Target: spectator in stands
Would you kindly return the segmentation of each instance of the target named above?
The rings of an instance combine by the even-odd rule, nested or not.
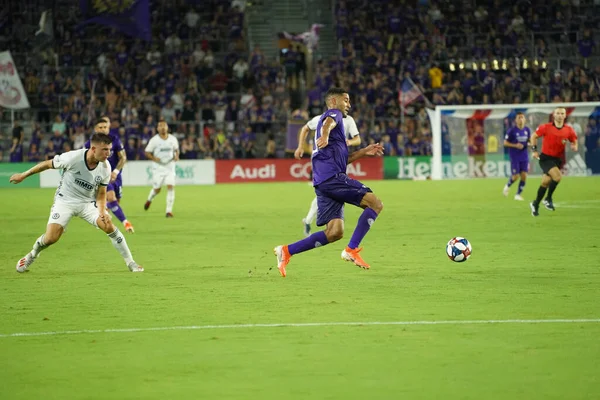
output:
[[[181,143],[180,150],[181,148],[181,159],[196,159],[198,155],[197,152],[196,142],[194,137],[188,134],[185,139]]]
[[[23,162],[23,145],[21,141],[18,137],[13,137],[12,140],[12,144],[10,150],[10,157],[9,161],[13,163],[18,162]]]
[[[249,159],[256,158],[255,149],[255,143],[256,137],[251,127],[249,125],[241,136],[242,144],[244,152],[244,157]]]
[[[55,140],[54,130],[58,125],[48,126],[64,104],[59,132],[77,148],[79,124],[101,113],[115,114],[126,129],[125,137],[134,139],[134,152],[153,131],[153,127],[139,131],[135,124],[149,117],[156,119],[164,109],[174,122],[184,122],[178,133],[201,132],[206,122],[222,123],[229,140],[235,158],[239,156],[233,136],[238,135],[244,150],[248,142],[240,124],[240,115],[250,112],[254,129],[250,129],[259,148],[252,151],[254,156],[264,156],[269,133],[274,133],[276,143],[282,143],[285,121],[290,117],[302,119],[323,112],[322,92],[337,83],[343,83],[354,92],[352,114],[360,116],[359,127],[366,133],[381,122],[384,128],[378,135],[387,134],[393,143],[401,133],[392,132],[388,121],[400,118],[397,101],[400,77],[408,75],[434,104],[451,104],[535,101],[598,100],[600,95],[600,71],[592,65],[595,45],[589,25],[579,24],[577,13],[587,14],[583,5],[576,10],[567,5],[558,13],[547,14],[543,7],[523,7],[521,1],[511,8],[498,1],[476,8],[469,3],[435,2],[426,6],[405,4],[400,9],[392,2],[338,1],[335,7],[335,29],[343,40],[340,56],[318,62],[313,81],[307,83],[307,109],[292,114],[289,101],[291,81],[302,75],[302,51],[295,45],[291,46],[288,71],[293,79],[287,79],[283,68],[274,64],[257,45],[250,55],[237,49],[244,36],[243,17],[245,2],[236,0],[230,4],[207,2],[201,11],[194,7],[179,8],[168,2],[153,2],[153,46],[98,26],[75,34],[78,9],[55,21],[55,45],[33,60],[40,64],[24,66],[24,86],[41,125],[33,129],[31,142],[44,149],[43,132],[51,131],[50,140]],[[564,47],[566,43],[578,44],[572,47],[581,58],[579,67],[561,63],[561,70],[549,85],[548,76],[555,74],[541,64],[542,60],[556,55],[554,43]],[[404,135],[425,135],[426,127],[413,124],[420,106],[418,102],[407,110]],[[529,58],[529,67],[516,68],[514,57]],[[572,27],[585,26],[576,42]],[[472,70],[471,63],[486,63],[487,69]],[[14,38],[10,46],[29,46],[25,41]],[[207,94],[213,90],[227,93],[226,97]],[[57,55],[60,68],[54,69],[53,53]],[[499,68],[493,68],[493,56],[498,56]],[[502,69],[503,57],[507,57],[508,69]],[[206,155],[214,150],[206,140]],[[538,58],[539,64],[532,64],[532,58]],[[454,70],[450,69],[448,62],[454,62]]]
[[[55,148],[54,143],[51,139],[47,142],[47,146],[44,153],[45,154],[45,158],[46,160],[50,160],[54,158],[54,156],[58,154]]]
[[[38,147],[36,143],[32,143],[29,148],[29,150],[27,156],[27,161],[30,162],[39,162],[45,159],[39,150]]]

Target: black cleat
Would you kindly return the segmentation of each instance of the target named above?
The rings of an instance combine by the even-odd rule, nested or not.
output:
[[[539,216],[539,204],[536,204],[535,201],[533,201],[530,203],[530,207],[532,216],[536,217]]]
[[[555,211],[555,208],[553,204],[552,200],[545,200],[544,199],[543,204],[547,210],[554,211]]]

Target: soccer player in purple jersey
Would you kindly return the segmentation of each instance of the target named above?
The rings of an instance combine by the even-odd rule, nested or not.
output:
[[[107,188],[107,207],[124,225],[126,232],[130,233],[134,233],[134,227],[127,219],[119,203],[122,196],[122,182],[121,171],[127,160],[124,148],[118,135],[110,134],[110,119],[107,117],[101,117],[94,127],[94,132],[106,134],[113,139],[111,154],[108,159],[112,169],[110,182]],[[84,146],[86,148],[91,148],[89,139]]]
[[[511,175],[503,190],[504,196],[508,196],[510,187],[517,179],[520,174],[520,180],[517,193],[514,197],[515,200],[523,201],[521,194],[526,183],[527,174],[529,169],[529,159],[527,146],[531,136],[531,132],[529,128],[525,126],[525,114],[518,112],[515,119],[516,125],[508,130],[505,136],[504,146],[509,148],[509,153],[511,164]]]
[[[308,136],[311,131],[315,131],[322,114],[313,118],[304,125],[301,130],[299,136],[297,149],[295,151],[294,155],[296,159],[300,160],[304,153],[304,145]],[[346,142],[348,146],[357,146],[361,144],[361,139],[355,120],[349,115],[343,118],[344,130],[347,138]],[[302,223],[305,237],[310,236],[311,226],[313,220],[317,213],[318,208],[317,203],[317,198],[315,197],[312,202],[310,208],[306,217],[302,219]],[[311,182],[313,178],[311,168],[310,178]]]
[[[349,163],[366,156],[382,156],[383,148],[379,143],[370,145],[349,155],[342,117],[346,117],[351,107],[349,94],[345,90],[338,88],[330,88],[326,94],[325,100],[328,109],[321,117],[316,128],[312,157],[313,183],[317,197],[318,208],[317,226],[326,225],[326,229],[312,234],[308,237],[295,243],[277,246],[274,250],[278,263],[278,268],[282,277],[286,277],[286,267],[293,255],[332,243],[341,239],[344,231],[344,204],[348,203],[364,209],[347,247],[342,251],[341,258],[365,269],[371,268],[359,254],[362,249],[358,247],[383,208],[381,200],[372,193],[371,189],[346,175],[346,168]]]

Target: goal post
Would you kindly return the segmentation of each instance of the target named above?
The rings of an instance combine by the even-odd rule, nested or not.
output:
[[[533,133],[540,124],[550,122],[553,110],[557,107],[564,107],[567,112],[567,123],[573,127],[578,135],[579,148],[576,154],[567,147],[566,156],[565,173],[569,175],[578,175],[582,176],[592,174],[589,165],[590,154],[586,154],[585,135],[589,125],[596,123],[595,119],[600,117],[600,102],[582,102],[578,103],[545,103],[492,105],[484,104],[446,106],[437,106],[433,109],[427,109],[431,127],[432,139],[431,178],[437,180],[446,179],[486,177],[507,177],[510,173],[510,162],[503,144],[506,131],[515,124],[516,112],[525,113],[526,123]],[[542,174],[537,162],[530,162],[530,174]]]

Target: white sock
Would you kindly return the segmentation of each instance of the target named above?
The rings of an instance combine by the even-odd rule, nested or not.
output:
[[[318,211],[317,198],[315,197],[311,204],[309,211],[306,217],[305,218],[305,223],[307,224],[311,224],[315,217]]]
[[[33,246],[32,255],[35,257],[37,257],[41,251],[42,251],[49,246],[45,244],[44,240],[45,234],[42,234],[36,241]]]
[[[131,252],[124,237],[118,229],[114,229],[116,230],[108,235],[113,245],[122,256],[124,259],[127,266],[133,261],[133,259]]]
[[[153,187],[150,192],[148,197],[148,201],[152,201],[153,199],[157,194],[154,189]]]
[[[167,213],[171,213],[172,212],[175,199],[175,189],[170,189],[172,190],[167,190],[166,201],[166,211]]]

